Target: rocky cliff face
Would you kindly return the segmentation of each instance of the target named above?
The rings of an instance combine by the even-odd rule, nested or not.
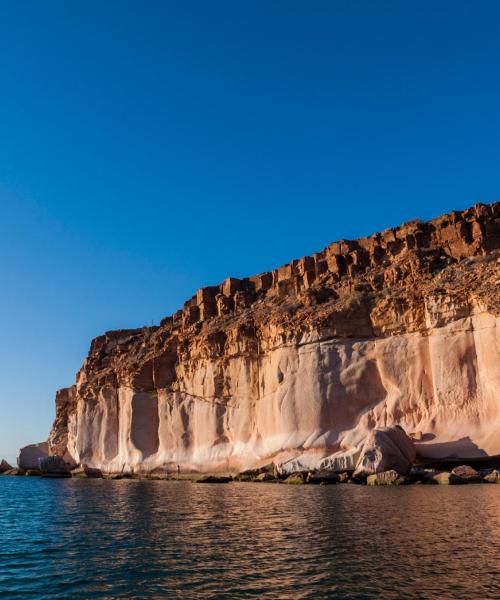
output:
[[[322,465],[337,468],[354,466],[368,433],[375,428],[399,424],[414,437],[419,454],[434,457],[467,457],[500,454],[500,369],[498,316],[500,311],[500,203],[455,212],[426,223],[415,221],[360,240],[335,242],[322,251],[263,274],[241,280],[229,278],[219,285],[200,289],[178,312],[162,321],[159,327],[112,331],[95,339],[73,386],[56,393],[56,419],[48,440],[49,452],[66,456],[66,460],[110,471],[190,470],[207,471],[236,471],[274,461],[291,470]]]

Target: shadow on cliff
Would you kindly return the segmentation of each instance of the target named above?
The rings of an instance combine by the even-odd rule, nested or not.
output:
[[[486,452],[477,446],[468,436],[454,441],[438,443],[424,443],[435,438],[435,434],[425,434],[422,439],[422,442],[415,442],[418,457],[425,460],[443,460],[466,459],[476,459],[485,458],[489,456]]]

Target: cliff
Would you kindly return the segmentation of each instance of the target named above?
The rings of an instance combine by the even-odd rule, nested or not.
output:
[[[74,385],[56,393],[56,418],[48,440],[49,452],[108,472],[166,470],[237,471],[274,461],[290,469],[315,466],[352,467],[366,436],[373,428],[399,424],[412,435],[421,456],[441,458],[451,456],[470,458],[500,453],[499,269],[500,259],[500,202],[451,213],[426,223],[414,221],[366,238],[335,242],[320,252],[259,275],[240,280],[229,278],[219,285],[200,289],[175,315],[163,319],[158,327],[113,331],[94,339]]]

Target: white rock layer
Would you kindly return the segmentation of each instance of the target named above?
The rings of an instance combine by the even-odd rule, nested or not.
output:
[[[68,451],[74,461],[107,471],[147,471],[159,467],[212,471],[236,471],[275,461],[288,471],[321,466],[354,469],[367,433],[377,427],[400,425],[408,432],[422,432],[422,441],[416,444],[419,454],[429,457],[472,457],[500,454],[500,344],[498,318],[484,311],[440,327],[439,318],[429,308],[427,332],[368,339],[320,339],[312,334],[297,345],[279,347],[253,358],[237,356],[225,360],[224,377],[230,388],[230,401],[217,397],[214,374],[220,371],[220,364],[208,359],[198,361],[194,372],[177,372],[181,391],[138,392],[126,387],[103,386],[97,398],[79,399],[76,410],[71,413],[68,425]]]

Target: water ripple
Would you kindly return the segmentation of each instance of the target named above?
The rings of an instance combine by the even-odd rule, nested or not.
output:
[[[4,476],[0,480],[0,596],[8,598],[281,598],[409,599],[500,598],[500,486],[493,485],[374,488],[347,485],[327,486],[289,486],[265,484],[195,485],[187,482],[76,480],[53,480]]]

